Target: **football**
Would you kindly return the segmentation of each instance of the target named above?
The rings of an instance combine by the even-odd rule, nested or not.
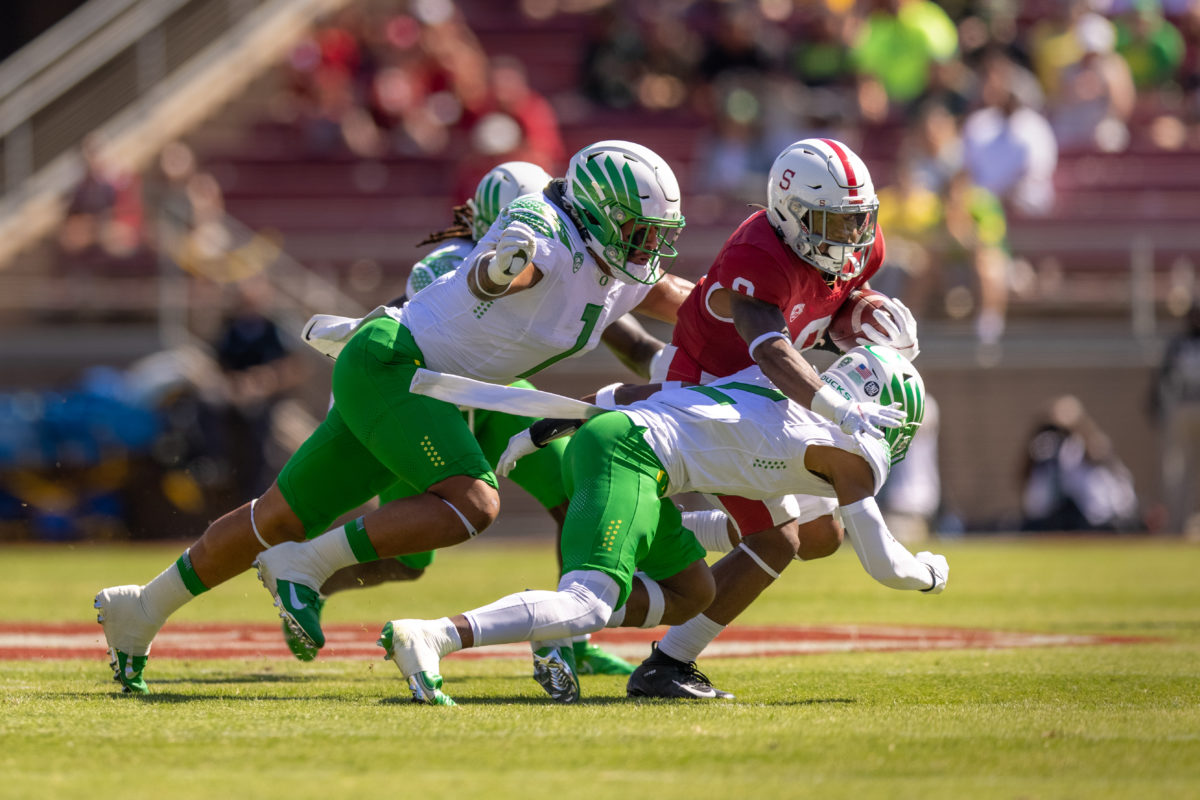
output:
[[[863,323],[872,323],[875,309],[885,309],[884,302],[888,297],[880,292],[867,289],[855,289],[847,298],[834,314],[826,333],[828,339],[842,352],[869,341],[864,336],[862,330]],[[871,324],[878,331],[878,324]]]

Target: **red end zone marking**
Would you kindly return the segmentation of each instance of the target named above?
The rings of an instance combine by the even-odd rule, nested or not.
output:
[[[1150,637],[1106,636],[999,631],[983,629],[864,625],[808,626],[734,626],[726,630],[705,652],[704,658],[796,655],[859,651],[906,651],[940,649],[985,649],[1142,643],[1156,640]],[[293,658],[283,642],[280,626],[267,624],[177,623],[165,626],[156,638],[152,652],[155,658],[201,659]],[[106,647],[100,626],[95,623],[0,623],[0,660],[105,658]],[[380,628],[349,624],[333,624],[325,627],[327,642],[320,659],[381,659],[383,651],[375,644]],[[594,640],[620,656],[637,661],[649,653],[649,644],[663,635],[660,630],[620,629],[595,633]],[[527,657],[530,651],[526,643],[473,649],[454,654],[451,658],[480,658]]]

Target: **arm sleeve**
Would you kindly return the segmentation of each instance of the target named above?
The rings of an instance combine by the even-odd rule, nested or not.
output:
[[[855,551],[865,570],[876,580],[889,588],[911,590],[927,590],[935,583],[929,567],[917,560],[903,545],[894,539],[887,527],[874,497],[868,497],[857,502],[840,508],[843,525]]]

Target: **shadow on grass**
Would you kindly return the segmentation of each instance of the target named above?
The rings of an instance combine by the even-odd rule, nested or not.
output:
[[[175,692],[160,692],[147,695],[125,694],[117,693],[112,696],[116,698],[128,698],[130,702],[136,702],[153,705],[180,704],[235,701],[250,702],[270,702],[325,701],[342,703],[350,699],[341,693],[302,695],[240,694],[187,694]],[[90,696],[62,692],[62,697],[85,699]]]
[[[461,706],[504,706],[509,705],[554,707],[570,705],[575,706],[604,706],[623,705],[631,702],[626,698],[604,697],[584,697],[576,704],[560,704],[545,696],[509,695],[492,695],[484,697],[476,697],[452,694],[450,696]],[[384,698],[377,702],[381,705],[424,705],[413,701],[409,696]]]
[[[831,704],[851,705],[859,701],[849,698],[820,698],[766,701],[756,701],[751,698],[729,700],[695,699],[604,697],[589,697],[585,695],[573,706],[588,707],[611,706],[635,706],[662,707],[666,706],[705,707],[743,707],[747,706],[770,707],[786,707]],[[561,705],[546,697],[519,695],[475,697],[450,694],[460,706],[495,706],[512,705],[553,707]],[[407,696],[380,698],[379,705],[420,705]]]
[[[276,683],[299,684],[311,683],[333,679],[331,675],[298,675],[267,673],[254,673],[250,674],[234,674],[223,676],[199,676],[192,678],[185,677],[177,678],[148,678],[152,691],[155,686],[196,684],[200,685],[223,684],[267,684]],[[348,679],[337,675],[336,680],[344,681]]]

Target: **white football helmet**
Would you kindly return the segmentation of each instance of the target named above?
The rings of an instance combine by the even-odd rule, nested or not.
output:
[[[868,170],[862,159],[842,143],[831,139],[814,138],[802,140],[787,147],[776,159],[769,173],[768,194],[768,216],[777,233],[800,257],[820,270],[841,279],[854,278],[864,270],[875,236],[878,201]]]
[[[472,237],[477,243],[499,215],[502,209],[519,196],[541,191],[553,178],[538,165],[523,161],[509,161],[496,166],[485,175],[478,184],[474,197],[466,202],[473,214]]]
[[[851,348],[840,357],[819,377],[845,397],[858,402],[871,402],[886,406],[899,403],[905,415],[905,423],[899,427],[883,429],[885,441],[889,450],[891,463],[895,464],[904,458],[913,436],[921,425],[925,411],[925,390],[922,378],[910,361],[893,348],[870,344]]]
[[[582,149],[570,159],[566,176],[565,197],[571,207],[585,242],[596,257],[617,272],[618,280],[655,284],[666,271],[661,260],[674,258],[678,253],[673,244],[686,223],[680,209],[680,190],[673,172],[664,160],[646,147],[628,141],[613,140],[596,143]]]

